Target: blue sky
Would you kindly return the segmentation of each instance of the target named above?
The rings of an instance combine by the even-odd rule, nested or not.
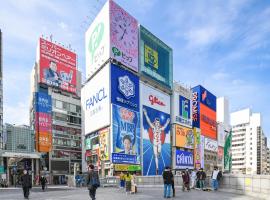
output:
[[[230,110],[234,111],[242,108],[251,107],[254,112],[261,112],[263,116],[263,124],[265,133],[270,137],[270,110],[267,105],[270,101],[270,50],[270,25],[269,21],[270,15],[270,2],[266,1],[244,0],[230,0],[226,1],[218,0],[193,1],[173,0],[115,0],[120,5],[136,18],[143,25],[174,49],[174,79],[189,86],[201,84],[217,96],[227,96],[230,101]],[[79,68],[85,74],[84,34],[94,17],[105,2],[104,0],[24,0],[8,0],[1,2],[0,11],[0,27],[3,33],[4,73],[4,121],[17,124],[28,124],[29,116],[30,73],[35,60],[37,40],[42,34],[48,36],[52,33],[54,40],[66,45],[71,44],[78,54]]]

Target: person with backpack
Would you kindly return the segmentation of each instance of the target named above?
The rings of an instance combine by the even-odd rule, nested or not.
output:
[[[170,198],[171,196],[170,192],[171,190],[173,178],[174,178],[171,169],[170,171],[170,167],[167,166],[163,172],[163,173],[162,177],[163,175],[164,187],[164,198]]]
[[[215,166],[211,176],[212,182],[212,187],[214,191],[215,189],[215,192],[218,188],[220,179],[222,178],[222,174],[221,171],[219,171],[217,166]]]
[[[96,199],[96,191],[99,186],[100,188],[100,183],[99,176],[97,171],[94,171],[94,165],[90,164],[89,167],[89,171],[86,181],[88,187],[89,193],[91,199],[94,200]]]

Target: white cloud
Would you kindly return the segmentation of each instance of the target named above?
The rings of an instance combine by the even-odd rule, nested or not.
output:
[[[4,122],[7,123],[13,124],[20,125],[24,124],[29,125],[29,105],[28,101],[26,102],[19,102],[13,105],[12,105],[5,103],[4,104]]]
[[[58,24],[61,29],[65,30],[69,27],[68,26],[67,24],[63,22],[59,22]]]

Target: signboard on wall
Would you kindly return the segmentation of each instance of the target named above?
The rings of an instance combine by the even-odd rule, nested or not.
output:
[[[85,124],[85,134],[88,134],[98,130],[104,127],[109,126],[110,122],[110,72],[109,65],[107,65],[95,76],[88,82],[86,84],[82,89],[82,96],[81,100],[82,104],[82,108],[84,113],[85,121],[84,126]]]
[[[217,141],[210,139],[205,137],[205,150],[214,151],[212,152],[217,152],[218,150],[218,146]]]
[[[225,141],[225,128],[223,124],[222,123],[218,123],[220,124],[217,124],[218,130],[217,128],[217,132],[218,138],[217,136],[218,140],[218,146],[224,147]]]
[[[139,112],[134,111],[123,107],[112,104],[112,113],[113,111],[112,120],[112,152],[130,155],[135,155],[136,159],[136,162],[132,164],[140,164],[140,117]],[[126,158],[130,159],[130,156],[125,157],[121,156],[122,159]]]
[[[188,128],[175,124],[175,145],[178,147],[189,148],[193,149],[194,147],[194,135],[192,129]]]
[[[177,169],[187,169],[185,168],[193,169],[194,167],[194,163],[193,152],[185,151],[177,149],[176,150],[176,165],[175,165]]]
[[[118,105],[137,111],[139,111],[139,77],[136,76],[132,73],[117,66],[113,64],[111,64],[111,88],[112,98],[111,102],[114,104]]]
[[[52,147],[52,135],[51,133],[39,131],[38,138],[38,148],[39,152],[50,152]]]
[[[85,37],[86,62],[86,78],[88,78],[94,74],[109,58],[110,40],[109,19],[109,1],[107,1],[99,13],[86,32]]]
[[[110,42],[111,40],[110,52],[111,58],[113,58],[127,67],[137,72],[138,72],[138,24],[137,20],[130,15],[118,5],[114,2],[110,0]]]
[[[216,112],[212,110],[206,106],[204,104],[200,103],[200,122],[201,134],[212,139],[217,139],[217,129],[216,116]]]
[[[195,168],[197,169],[201,168],[201,144],[202,146],[201,141],[201,139],[200,130],[196,128],[193,129],[195,142],[194,147],[194,158]]]
[[[112,153],[112,163],[127,164],[132,164],[137,163],[136,155],[132,155],[121,153]]]
[[[39,82],[46,84],[50,86],[53,86],[72,93],[76,93],[76,76],[77,70],[76,72],[77,62],[77,55],[74,53],[60,46],[46,40],[40,37],[40,51],[39,72],[40,76],[39,78]]]
[[[51,113],[52,109],[52,101],[51,96],[46,93],[40,92],[36,92],[35,95],[36,103],[35,101],[35,106],[36,112],[49,113],[47,114]]]
[[[140,26],[140,64],[140,72],[148,76],[162,84],[170,88],[172,88],[172,75],[173,71],[172,62],[172,49],[169,47],[163,42],[142,26]]]
[[[199,104],[200,99],[199,97],[200,93],[199,88],[193,88],[192,91],[193,91],[192,96],[192,119],[193,127],[200,128],[200,102]]]
[[[103,160],[109,160],[109,128],[106,128],[99,131],[99,145],[100,159]]]
[[[214,95],[203,87],[201,86],[200,85],[200,89],[201,101],[200,102],[211,109],[211,110],[216,111],[216,96]]]

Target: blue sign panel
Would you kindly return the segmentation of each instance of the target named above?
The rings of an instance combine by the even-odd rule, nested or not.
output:
[[[196,87],[192,89],[192,123],[193,127],[200,128],[200,87]]]
[[[185,168],[193,169],[194,167],[194,161],[193,152],[184,151],[180,150],[177,149],[176,152],[176,165],[175,163],[176,168],[181,169],[187,169]]]
[[[115,104],[134,110],[139,111],[139,77],[138,77],[132,73],[117,66],[113,64],[111,64],[111,83],[112,103]]]
[[[205,105],[211,109],[215,111],[216,111],[216,96],[214,95],[203,87],[201,86],[200,85],[201,90],[201,94],[200,95],[201,99],[201,103]]]
[[[40,112],[50,114],[52,111],[52,101],[51,96],[46,93],[41,92],[37,92],[36,94],[35,92],[36,108],[36,112]]]
[[[113,138],[113,148],[112,152],[117,153],[121,153],[131,155],[135,155],[137,158],[137,163],[132,163],[135,164],[139,164],[140,162],[140,117],[139,112],[133,111],[129,109],[119,106],[113,104],[112,106],[113,118],[112,132]]]
[[[143,105],[143,132],[142,130],[143,136],[143,175],[147,176],[150,175],[161,175],[164,170],[166,166],[171,166],[171,155],[170,132],[170,115],[154,109]]]
[[[190,127],[192,126],[191,111],[191,101],[188,99],[180,95],[179,98],[179,117],[176,117],[176,121],[184,125],[190,126]]]
[[[133,164],[137,163],[136,155],[131,155],[120,153],[112,153],[112,161],[113,163],[122,164]]]

